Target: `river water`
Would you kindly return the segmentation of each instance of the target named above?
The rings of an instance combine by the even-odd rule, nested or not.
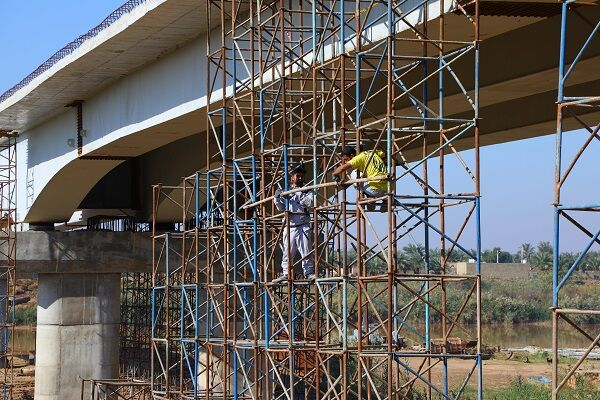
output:
[[[499,346],[503,348],[518,348],[528,346],[536,346],[544,348],[552,348],[551,338],[552,330],[550,324],[526,324],[510,325],[494,324],[492,325],[483,325],[483,343],[489,346]],[[583,348],[589,345],[591,342],[573,329],[563,329],[559,338],[559,345],[563,348]],[[15,351],[21,353],[35,349],[35,331],[31,329],[20,329],[15,330]],[[454,332],[452,336],[458,336],[466,338],[475,337],[475,327],[469,327],[465,330],[458,330]],[[600,325],[588,325],[583,327],[591,336],[595,337],[600,331]],[[440,337],[434,326],[432,337]]]
[[[513,325],[495,324],[486,324],[482,325],[482,343],[489,346],[505,348],[520,348],[528,346],[535,346],[543,348],[552,348],[552,330],[550,322],[543,324],[517,324]],[[562,348],[586,348],[590,343],[590,341],[572,328],[565,326],[561,326],[559,337],[559,346]],[[463,326],[459,328],[455,329],[451,335],[467,339],[474,339],[476,336],[476,326]],[[585,325],[583,327],[590,336],[595,337],[600,333],[600,325]],[[439,325],[432,325],[432,338],[441,337]]]
[[[492,346],[499,346],[503,348],[519,348],[527,346],[535,346],[543,348],[552,348],[552,328],[550,324],[520,324],[518,325],[484,325],[482,328],[483,343]],[[561,326],[559,332],[559,346],[562,348],[584,348],[590,346],[590,341],[572,328],[564,327]],[[588,325],[583,327],[592,337],[596,337],[600,331],[600,325]]]
[[[35,350],[35,337],[36,333],[33,328],[26,328],[25,327],[21,328],[15,329],[14,334],[14,352],[19,353],[26,353],[31,350]]]

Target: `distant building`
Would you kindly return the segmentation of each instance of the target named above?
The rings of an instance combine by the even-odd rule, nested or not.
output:
[[[503,279],[527,279],[532,278],[533,274],[529,263],[481,263],[481,270],[482,278]],[[476,264],[473,262],[459,262],[455,263],[450,263],[449,265],[451,273],[455,273],[457,275],[475,275],[476,271]]]

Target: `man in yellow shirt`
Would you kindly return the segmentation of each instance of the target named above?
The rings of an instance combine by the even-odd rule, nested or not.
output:
[[[341,156],[341,164],[333,173],[334,179],[341,183],[341,175],[348,170],[356,170],[361,173],[361,178],[370,178],[383,176],[387,176],[387,168],[385,160],[385,153],[380,150],[376,150],[364,151],[357,155],[355,149],[350,146],[346,146],[342,149]],[[387,180],[383,179],[371,180],[366,182],[356,184],[356,188],[366,196],[372,198],[384,196],[387,192],[388,188]]]

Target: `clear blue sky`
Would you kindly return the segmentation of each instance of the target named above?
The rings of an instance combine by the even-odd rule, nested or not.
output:
[[[535,243],[552,239],[552,200],[554,149],[554,135],[481,148],[482,187],[482,231],[484,248],[498,246],[514,252],[521,242]],[[112,11],[122,4],[123,0],[61,0],[43,1],[1,0],[0,13],[3,17],[3,22],[0,26],[0,49],[3,56],[0,77],[0,94],[10,88],[67,43],[99,23]],[[571,200],[576,203],[590,203],[593,198],[599,199],[600,189],[596,178],[597,164],[589,155],[582,160],[581,173],[575,175],[572,184],[578,188]],[[563,240],[565,250],[575,250],[582,247],[579,238],[564,235]],[[575,147],[569,144],[566,149],[574,151]],[[472,152],[466,152],[465,157],[470,159]]]

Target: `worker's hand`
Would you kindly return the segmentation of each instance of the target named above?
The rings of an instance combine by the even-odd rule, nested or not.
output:
[[[284,199],[288,199],[292,196],[289,194],[282,195],[284,194],[281,193],[283,193],[282,189],[277,189],[275,193],[275,198],[279,200],[279,199],[283,198]]]
[[[340,175],[334,174],[333,177],[334,181],[339,185],[340,184],[342,180]]]

